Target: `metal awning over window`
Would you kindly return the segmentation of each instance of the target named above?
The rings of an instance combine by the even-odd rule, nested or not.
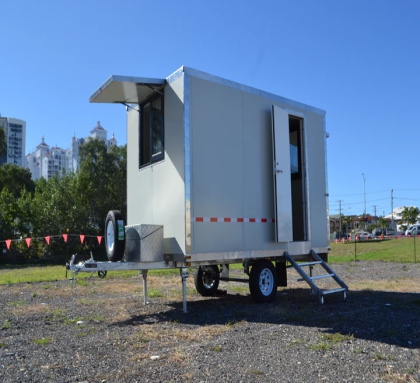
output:
[[[162,90],[166,81],[165,79],[155,79],[135,77],[119,76],[113,75],[90,97],[90,102],[97,103],[111,103],[134,104],[138,104],[155,92],[158,92]]]

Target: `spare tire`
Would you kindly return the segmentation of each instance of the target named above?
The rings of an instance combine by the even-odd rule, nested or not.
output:
[[[105,222],[105,247],[108,259],[113,262],[119,261],[123,258],[124,254],[125,246],[125,225],[124,220],[122,214],[116,210],[112,210],[108,212]]]

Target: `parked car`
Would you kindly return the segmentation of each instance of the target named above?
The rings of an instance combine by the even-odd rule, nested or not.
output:
[[[348,239],[349,235],[345,233],[336,233],[336,239]]]
[[[356,237],[357,237],[361,240],[366,240],[371,239],[373,238],[372,234],[371,234],[367,232],[358,232],[360,233],[356,233]]]
[[[420,224],[414,224],[416,225],[412,225],[406,230],[405,235],[411,235],[411,236],[415,235],[419,235],[420,233]]]

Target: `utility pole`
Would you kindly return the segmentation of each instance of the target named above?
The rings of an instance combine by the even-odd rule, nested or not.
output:
[[[366,192],[365,183],[366,179],[364,173],[362,173],[364,184],[364,228],[366,228]]]
[[[376,211],[377,205],[373,205],[374,211],[374,215],[376,218],[377,214],[376,216]]]
[[[393,188],[391,191],[391,218],[392,216],[391,221],[391,225],[392,229],[395,229],[394,224],[393,208]]]
[[[339,204],[339,232],[341,236],[342,227],[342,223],[341,204],[342,200],[338,200]]]

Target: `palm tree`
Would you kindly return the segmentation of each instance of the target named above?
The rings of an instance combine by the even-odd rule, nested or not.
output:
[[[407,223],[407,227],[411,224],[413,224],[417,222],[420,212],[419,208],[412,206],[410,207],[404,207],[403,212],[402,210],[401,217],[402,221],[403,221]]]
[[[342,222],[345,227],[345,231],[347,235],[348,233],[348,228],[349,222],[350,224],[353,220],[353,217],[349,216],[343,216],[342,221]],[[341,231],[341,228],[340,229]]]
[[[385,227],[388,227],[388,222],[384,217],[380,217],[378,221],[379,224],[382,230],[382,233],[386,232],[384,231]]]

